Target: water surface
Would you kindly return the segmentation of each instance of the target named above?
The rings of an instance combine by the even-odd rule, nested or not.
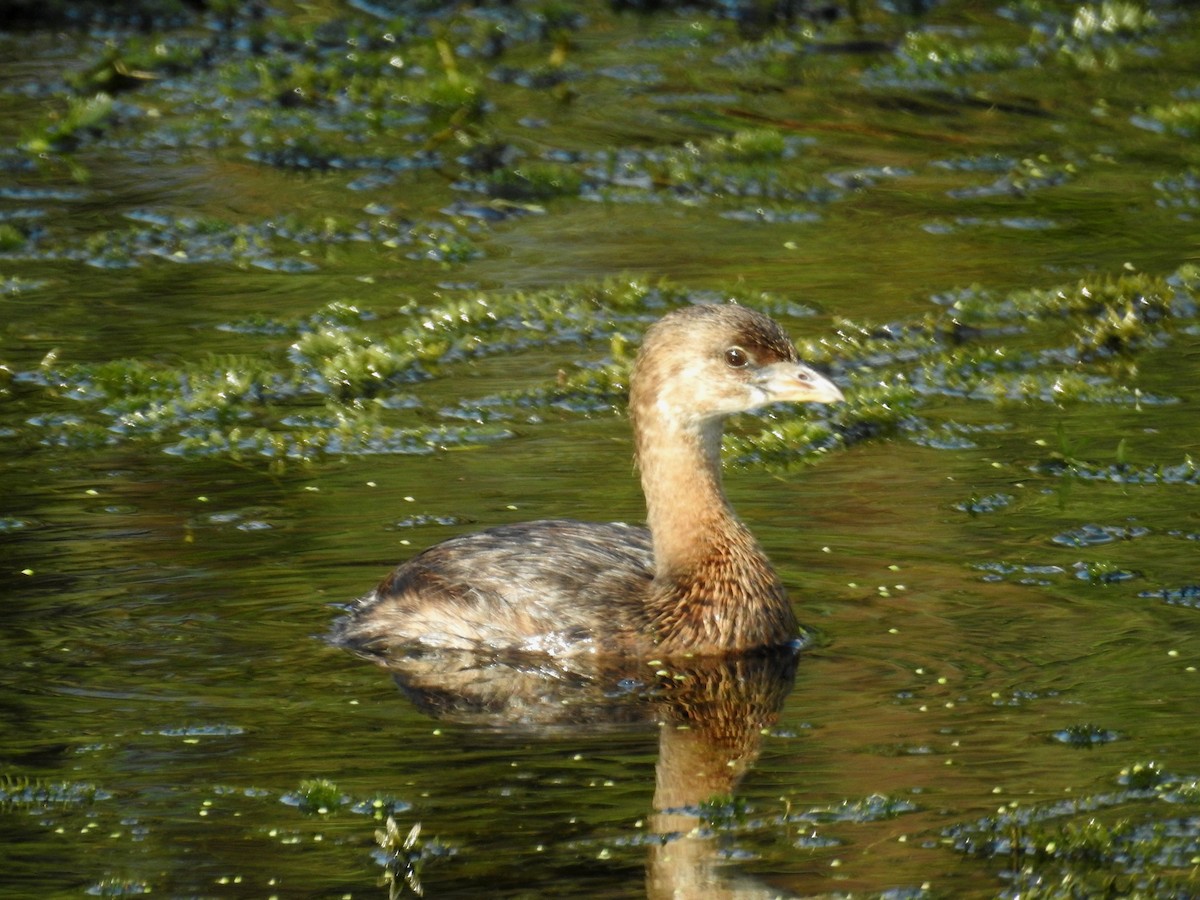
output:
[[[428,896],[717,896],[737,885],[765,896],[1090,896],[1103,889],[1175,898],[1196,893],[1200,584],[1196,404],[1200,397],[1196,10],[1184,4],[942,4],[917,16],[871,7],[827,21],[749,23],[719,13],[485,6],[447,12],[280,4],[265,19],[54,22],[0,35],[0,369],[1,571],[0,891],[13,896],[379,896],[420,883]],[[573,716],[539,726],[514,714],[430,717],[382,671],[321,640],[342,605],[415,550],[474,527],[548,516],[639,521],[642,512],[623,407],[623,370],[644,327],[668,307],[733,297],[772,312],[851,395],[844,410],[777,410],[731,423],[727,491],[782,573],[815,644],[789,669],[723,667],[599,676],[601,698],[571,682]],[[90,125],[67,129],[101,88],[113,104]],[[388,816],[411,847],[376,847]],[[105,80],[105,55],[145,78]]]

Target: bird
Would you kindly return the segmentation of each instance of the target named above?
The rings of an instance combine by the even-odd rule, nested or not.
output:
[[[725,418],[779,402],[834,403],[845,399],[835,383],[802,361],[783,328],[768,316],[747,306],[722,303],[685,306],[667,313],[647,329],[630,376],[629,413],[647,513],[647,526],[554,519],[503,525],[454,537],[423,551],[399,565],[372,590],[357,600],[333,630],[336,643],[366,654],[444,650],[525,654],[660,657],[728,655],[796,643],[799,628],[785,588],[753,534],[734,512],[722,487],[720,450]]]

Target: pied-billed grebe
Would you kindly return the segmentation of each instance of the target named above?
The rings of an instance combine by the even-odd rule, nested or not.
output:
[[[730,304],[690,306],[669,313],[647,331],[631,375],[630,412],[650,528],[553,520],[507,525],[457,537],[430,548],[398,567],[339,623],[335,637],[345,645],[374,653],[411,647],[574,654],[712,655],[786,644],[797,639],[797,624],[783,586],[756,540],[730,507],[721,486],[720,449],[724,418],[780,401],[834,402],[843,399],[837,386],[798,360],[794,346],[777,322],[751,309]]]

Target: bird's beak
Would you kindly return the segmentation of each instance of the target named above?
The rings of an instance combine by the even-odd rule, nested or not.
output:
[[[766,402],[806,402],[829,403],[844,401],[843,393],[831,380],[804,364],[781,361],[763,367],[755,383],[767,396]]]

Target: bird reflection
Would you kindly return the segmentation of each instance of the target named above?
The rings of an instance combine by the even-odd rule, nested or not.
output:
[[[718,857],[717,838],[704,828],[699,807],[715,798],[728,798],[759,755],[763,732],[774,723],[794,680],[798,654],[793,648],[728,657],[669,660],[598,659],[483,656],[467,652],[421,651],[371,658],[389,670],[400,688],[419,710],[437,719],[488,729],[548,736],[580,729],[623,729],[642,722],[660,727],[652,831],[660,840],[651,842],[647,862],[647,895],[652,898],[779,897],[779,889],[751,882]]]

